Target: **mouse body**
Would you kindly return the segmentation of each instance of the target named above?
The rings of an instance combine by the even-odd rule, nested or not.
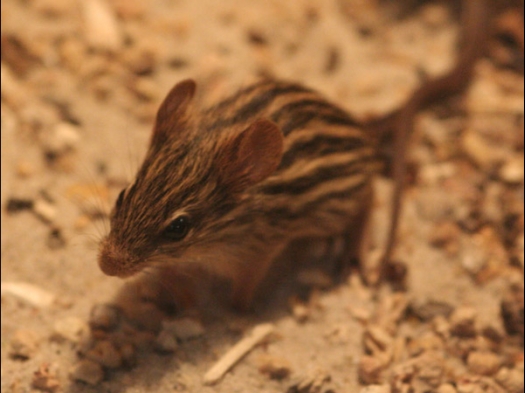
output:
[[[343,259],[348,260],[356,254],[355,245],[363,232],[372,199],[371,180],[380,168],[372,139],[346,112],[317,93],[299,84],[274,80],[265,80],[247,87],[209,108],[197,108],[193,99],[196,87],[194,80],[184,80],[172,88],[159,109],[147,154],[134,182],[120,193],[110,217],[111,231],[100,245],[99,264],[105,274],[127,278],[148,267],[177,266],[177,271],[198,266],[231,280],[233,306],[243,309],[249,307],[256,289],[272,262],[292,242],[301,238],[327,238],[342,237],[348,240]]]
[[[188,78],[173,87],[159,108],[146,156],[132,184],[121,191],[110,216],[110,233],[101,241],[98,262],[103,272],[111,276],[128,277],[152,267],[164,272],[175,293],[180,286],[183,293],[192,292],[191,277],[187,272],[203,269],[230,280],[232,285],[231,303],[238,309],[248,309],[258,286],[274,259],[298,239],[342,239],[343,246],[339,256],[339,272],[355,257],[361,260],[366,248],[369,214],[373,201],[372,179],[381,171],[381,141],[393,146],[392,172],[395,182],[390,225],[383,259],[376,275],[381,282],[394,246],[405,172],[407,144],[416,113],[434,102],[465,88],[472,77],[475,61],[484,54],[490,12],[486,0],[467,0],[462,3],[463,9],[461,22],[463,45],[454,68],[446,74],[423,83],[401,108],[382,118],[360,123],[339,107],[314,91],[298,83],[267,79],[248,86],[208,108],[200,108],[194,102],[196,83]]]

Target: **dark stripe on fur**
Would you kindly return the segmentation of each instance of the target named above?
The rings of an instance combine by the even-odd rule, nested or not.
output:
[[[298,177],[286,182],[264,186],[261,188],[261,192],[272,195],[279,194],[285,194],[297,196],[302,194],[310,190],[315,187],[324,187],[323,182],[339,178],[347,178],[363,171],[363,166],[368,160],[361,157],[354,162],[328,166],[326,167],[317,167],[306,176]]]
[[[305,99],[289,103],[285,105],[271,116],[271,119],[282,127],[282,131],[285,136],[297,129],[305,127],[311,120],[320,120],[324,121],[328,124],[334,125],[357,126],[357,124],[347,113],[325,101],[318,99]]]
[[[311,139],[304,141],[299,141],[292,145],[283,155],[279,169],[283,169],[287,168],[296,161],[303,158],[314,157],[321,157],[330,154],[340,152],[349,152],[365,146],[363,139],[349,137],[347,138],[343,138],[335,136],[325,135],[321,132]]]
[[[256,95],[252,100],[245,104],[235,111],[235,115],[218,120],[211,124],[209,128],[211,130],[219,128],[231,126],[243,122],[249,123],[251,119],[255,120],[260,117],[260,112],[267,108],[278,97],[282,95],[287,95],[293,93],[307,93],[311,91],[299,85],[278,85],[278,86]],[[220,108],[212,108],[211,111],[216,112],[220,110]]]

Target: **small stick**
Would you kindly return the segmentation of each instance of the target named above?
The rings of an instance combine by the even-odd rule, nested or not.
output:
[[[209,385],[214,384],[220,380],[228,370],[265,338],[275,330],[275,326],[269,323],[257,325],[250,334],[236,344],[224,355],[218,360],[212,368],[208,370],[204,377],[204,384]]]
[[[10,294],[15,296],[37,307],[48,307],[52,305],[56,298],[55,295],[41,288],[29,283],[21,282],[1,282],[1,295]]]

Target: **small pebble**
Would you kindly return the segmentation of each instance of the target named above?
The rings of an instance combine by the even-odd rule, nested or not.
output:
[[[475,322],[477,315],[476,310],[470,307],[460,307],[455,310],[450,317],[451,331],[452,334],[461,337],[474,337],[476,334]]]
[[[171,321],[162,321],[162,330],[168,331],[175,335],[179,340],[183,341],[199,337],[203,335],[205,331],[204,328],[200,322],[196,320],[188,318],[184,318]]]
[[[391,393],[391,389],[389,385],[368,385],[370,386],[365,387],[360,390],[360,393]]]
[[[297,276],[297,281],[301,284],[308,287],[313,287],[323,289],[331,287],[333,284],[333,279],[325,272],[320,269],[304,269],[299,272]]]
[[[358,367],[358,371],[359,381],[363,384],[374,384],[380,382],[382,372],[385,367],[384,361],[376,357],[368,356],[365,355],[360,359]]]
[[[110,368],[119,368],[122,364],[122,357],[119,352],[115,347],[110,341],[105,340],[97,342],[91,350],[87,351],[85,355],[87,359],[89,359],[105,367]]]
[[[128,343],[124,343],[119,349],[123,361],[123,365],[127,367],[132,367],[136,365],[137,359],[137,354],[135,348],[132,344]]]
[[[107,3],[101,0],[82,0],[82,5],[84,20],[84,30],[85,38],[89,46],[96,50],[105,51],[115,51],[122,47],[123,42],[123,38],[118,21],[114,13]]]
[[[461,266],[471,275],[476,275],[482,271],[487,265],[489,261],[489,259],[487,255],[481,247],[479,243],[473,238],[465,238],[462,243],[460,259]]]
[[[418,183],[433,185],[437,185],[443,180],[451,177],[456,174],[456,168],[454,164],[448,163],[440,163],[438,164],[430,164],[422,166],[418,174]]]
[[[482,330],[482,332],[483,336],[492,341],[498,344],[502,343],[505,337],[505,333],[502,326],[498,324],[499,325],[491,325],[485,326]]]
[[[490,378],[486,377],[473,377],[469,378],[460,379],[457,383],[456,389],[458,393],[508,393],[498,384]]]
[[[366,349],[373,353],[378,351],[382,352],[386,351],[391,348],[393,342],[393,338],[385,329],[380,326],[372,325],[367,327],[363,337]]]
[[[459,249],[459,242],[461,231],[457,224],[452,221],[448,220],[438,224],[434,227],[429,239],[430,244],[434,246],[434,247],[443,248],[450,254],[456,254]]]
[[[135,50],[128,52],[124,55],[124,60],[134,74],[142,76],[152,74],[158,62],[158,57],[154,51],[146,49],[138,49],[134,48]],[[157,85],[153,85],[153,90],[145,89],[150,93],[154,93],[152,98],[158,98],[159,93]],[[140,91],[140,87],[134,87]]]
[[[443,316],[439,315],[433,319],[432,322],[432,327],[435,333],[436,333],[441,337],[447,340],[450,336],[450,322]]]
[[[483,283],[496,277],[503,275],[505,270],[510,265],[508,250],[504,243],[500,233],[498,233],[494,227],[485,226],[478,231],[472,238],[475,245],[486,254],[486,258],[489,261],[485,263],[485,268],[475,277],[477,282]]]
[[[495,70],[496,66],[487,62],[480,65],[480,78],[476,78],[469,89],[467,96],[466,104],[468,108],[476,113],[509,113],[523,114],[523,87],[520,93],[513,93],[513,86],[515,87],[523,85],[522,80],[515,78],[520,78],[518,73],[505,76],[507,80],[507,86],[503,87],[502,82],[501,74]]]
[[[525,388],[524,383],[524,372],[516,369],[501,368],[495,377],[496,381],[508,391],[508,393],[523,393]]]
[[[86,48],[85,44],[81,41],[79,37],[73,36],[68,36],[63,39],[58,49],[60,57],[65,66],[74,72],[78,72],[84,64],[84,60]]]
[[[499,170],[499,177],[507,183],[512,184],[516,184],[523,183],[524,179],[524,159],[523,155],[519,156],[513,156],[507,161],[503,164]]]
[[[302,323],[306,322],[310,317],[310,309],[302,302],[294,298],[295,299],[291,301],[292,313],[292,314],[294,318],[297,322]]]
[[[417,369],[417,376],[416,381],[418,382],[419,388],[415,387],[415,391],[426,391],[436,389],[441,383],[443,375],[445,371],[443,365],[443,356],[440,351],[428,351],[413,359]]]
[[[436,393],[457,393],[456,389],[452,385],[448,384],[444,384],[440,386],[439,386]]]
[[[156,101],[160,97],[159,88],[157,84],[149,78],[141,77],[135,79],[129,86],[131,91],[142,101]]]
[[[410,359],[405,361],[404,361],[395,365],[392,370],[390,380],[392,386],[397,390],[404,390],[398,385],[404,385],[404,381],[411,381],[415,379],[415,375],[418,369],[415,366],[415,359]]]
[[[16,359],[26,360],[32,357],[36,354],[38,347],[38,338],[35,332],[28,330],[21,330],[16,331],[11,339],[10,344],[9,354],[11,358]]]
[[[170,332],[166,330],[162,330],[157,336],[154,344],[156,349],[161,352],[165,352],[169,353],[171,352],[175,352],[178,347],[178,343],[176,337]]]
[[[258,360],[259,365],[258,368],[259,372],[266,375],[271,379],[280,380],[287,378],[291,373],[291,365],[286,359],[267,354],[265,355],[261,355]]]
[[[75,149],[78,145],[80,141],[80,131],[78,127],[70,123],[62,122],[54,126],[54,128],[45,136],[44,145],[47,151],[57,154],[61,154],[67,151]]]
[[[3,99],[15,108],[23,108],[32,97],[32,95],[25,84],[21,83],[15,75],[12,69],[2,60],[0,69],[1,89],[2,99]],[[2,123],[2,129],[4,129],[4,124],[14,127],[15,122],[15,118],[13,118],[13,122],[8,122]],[[2,122],[4,122],[4,109],[2,107]],[[7,109],[5,113],[8,113]]]
[[[60,389],[61,385],[59,380],[57,378],[56,373],[50,370],[50,365],[45,363],[40,366],[38,370],[34,372],[32,382],[32,387],[38,390],[53,393]]]
[[[71,372],[71,376],[74,380],[84,382],[90,385],[95,386],[99,384],[103,380],[104,376],[104,372],[102,366],[94,361],[88,360],[81,360],[72,368]]]
[[[76,345],[75,347],[79,355],[85,355],[88,351],[92,349],[99,338],[94,336],[92,332],[88,332],[88,334],[83,336]]]
[[[429,299],[431,300],[425,299],[422,301],[419,299],[414,299],[410,305],[410,311],[416,316],[423,321],[428,321],[432,320],[438,316],[449,317],[453,310],[453,306],[445,302]]]
[[[55,220],[57,213],[55,206],[49,202],[43,199],[39,199],[34,202],[33,209],[34,213],[40,218],[49,224]]]
[[[155,334],[149,331],[134,330],[128,337],[125,341],[126,343],[130,343],[136,348],[140,350],[149,350],[154,344],[156,338]]]
[[[30,163],[26,161],[23,161],[17,164],[16,171],[17,175],[22,178],[27,178],[33,175],[35,172],[34,166]]]
[[[476,351],[469,354],[467,361],[468,367],[470,371],[476,374],[489,376],[495,374],[499,369],[501,365],[501,360],[499,356],[495,354],[490,352],[486,352]]]
[[[425,352],[430,351],[438,351],[444,349],[444,344],[442,339],[433,332],[425,332],[419,337],[415,338],[409,342],[407,349],[411,356],[417,356]]]
[[[368,309],[361,307],[351,307],[350,310],[352,317],[361,322],[365,322],[369,321],[372,316],[372,312]]]
[[[325,370],[321,369],[314,369],[314,370],[305,375],[298,377],[298,381],[293,383],[287,391],[287,393],[317,393],[326,391],[327,392],[332,391],[325,385],[331,381],[331,376]]]
[[[120,314],[117,308],[113,306],[105,304],[98,304],[93,307],[92,308],[90,313],[89,324],[92,329],[98,329],[106,331],[111,331],[116,328],[119,322],[120,318]]]
[[[463,134],[461,140],[461,144],[465,152],[473,162],[483,169],[489,169],[502,162],[507,157],[508,153],[504,152],[502,149],[490,142],[477,131],[472,129],[468,129]]]
[[[53,328],[53,338],[60,340],[66,340],[75,343],[79,342],[87,333],[89,329],[87,324],[81,319],[77,317],[68,317],[63,319],[56,321]]]
[[[126,300],[123,293],[120,293],[121,298],[117,302],[122,311],[122,314],[136,329],[151,332],[155,335],[160,330],[165,318],[165,315],[161,309],[154,303],[149,301],[135,300],[132,299],[133,294],[129,292],[129,296]]]

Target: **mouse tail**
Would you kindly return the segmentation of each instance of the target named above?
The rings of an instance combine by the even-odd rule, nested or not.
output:
[[[458,59],[453,69],[445,75],[429,81],[416,90],[402,108],[386,116],[371,122],[366,125],[369,131],[375,134],[378,140],[379,146],[387,144],[393,146],[392,161],[392,176],[395,182],[390,215],[390,226],[381,265],[380,275],[384,278],[388,265],[391,261],[393,251],[395,246],[397,229],[402,207],[402,199],[407,168],[406,152],[410,136],[414,126],[414,119],[418,112],[435,102],[463,91],[471,81],[476,60],[484,55],[488,35],[489,15],[488,0],[464,0],[462,4],[461,19],[461,48],[458,54]]]

